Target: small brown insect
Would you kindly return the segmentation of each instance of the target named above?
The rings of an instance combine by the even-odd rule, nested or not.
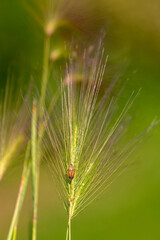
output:
[[[75,169],[73,165],[74,164],[70,164],[68,168],[67,173],[69,179],[71,182],[74,177],[75,175]]]

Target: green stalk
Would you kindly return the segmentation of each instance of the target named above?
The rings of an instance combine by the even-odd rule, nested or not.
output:
[[[68,240],[68,235],[69,227],[67,226],[66,239],[67,240]]]
[[[40,170],[41,149],[41,143],[44,131],[45,130],[44,125],[44,119],[43,121],[44,113],[45,101],[46,95],[46,91],[48,79],[49,63],[50,42],[50,37],[46,36],[44,47],[43,69],[41,88],[41,92],[40,103],[38,110],[39,110],[39,114],[37,114],[37,107],[35,103],[35,101],[33,105],[32,118],[32,141],[31,139],[32,147],[32,176],[33,196],[33,209],[32,230],[32,240],[36,240],[37,236],[37,222],[38,202],[38,197]],[[37,134],[37,128],[36,128],[38,121],[37,121],[39,118],[39,128],[38,137]]]
[[[69,216],[68,224],[69,232],[69,240],[71,240],[71,213],[70,211]],[[71,207],[70,208],[71,210]]]
[[[31,147],[32,165],[32,180],[33,198],[33,217],[32,222],[33,220],[32,229],[32,239],[36,240],[37,222],[37,214],[38,196],[38,192],[39,170],[39,165],[37,157],[37,105],[35,101],[33,102],[32,117],[31,135]]]
[[[16,240],[17,232],[17,226],[15,226],[13,234],[13,236],[12,240]]]
[[[71,240],[71,217],[69,212],[69,216],[67,229],[66,236],[66,240]]]
[[[45,99],[46,95],[46,91],[48,79],[49,66],[49,62],[50,46],[50,36],[46,36],[45,42],[44,45],[44,51],[43,66],[42,81],[41,86],[41,90],[40,107],[40,120],[42,120],[44,112]]]
[[[13,240],[16,240],[17,227],[18,225],[19,217],[21,210],[24,198],[26,191],[27,186],[30,173],[31,169],[31,162],[29,161],[30,153],[30,144],[29,142],[27,147],[24,164],[21,180],[19,191],[15,208],[11,223],[8,235],[7,240],[11,240],[11,239],[13,235]]]

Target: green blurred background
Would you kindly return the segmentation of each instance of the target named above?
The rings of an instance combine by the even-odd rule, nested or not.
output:
[[[134,116],[130,130],[131,135],[141,132],[151,123],[155,116],[160,119],[160,6],[160,0],[147,1],[129,0],[84,0],[80,2],[73,0],[67,10],[66,16],[72,24],[71,28],[59,30],[53,40],[53,49],[72,40],[83,46],[91,44],[98,38],[101,30],[106,32],[104,43],[105,50],[109,56],[109,70],[106,74],[115,76],[122,72],[121,78],[125,80],[129,78],[125,91],[126,95],[135,89],[142,88],[141,94],[133,105],[132,112]],[[72,239],[113,240],[121,239],[156,240],[160,239],[160,125],[154,128],[145,141],[132,156],[133,163],[121,177],[113,183],[107,191],[72,221]],[[27,89],[28,83],[33,76],[35,83],[40,84],[40,80],[43,48],[43,34],[40,28],[28,14],[20,2],[11,0],[0,0],[0,85],[3,90],[9,72],[14,76],[12,80],[17,89]],[[65,239],[67,220],[66,213],[57,196],[51,174],[44,164],[41,171],[39,212],[38,229],[38,239],[48,240],[53,239]],[[6,239],[7,234],[14,208],[18,190],[22,166],[18,165],[7,173],[0,185],[0,240]],[[30,239],[30,224],[32,203],[31,194],[31,183],[30,183],[21,216],[18,239]],[[54,67],[58,70],[63,61],[63,57],[56,61]],[[64,5],[64,9],[68,6]]]

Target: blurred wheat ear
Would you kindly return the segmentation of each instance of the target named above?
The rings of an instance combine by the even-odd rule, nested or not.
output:
[[[67,68],[66,75],[61,83],[60,90],[61,97],[57,103],[47,124],[47,134],[43,141],[46,153],[45,157],[57,182],[59,193],[68,215],[68,226],[66,235],[66,239],[71,239],[71,219],[77,215],[81,211],[91,202],[119,176],[124,169],[124,164],[139,142],[141,142],[143,136],[152,128],[154,124],[147,129],[141,134],[135,138],[125,141],[123,137],[128,127],[130,118],[126,116],[128,112],[139,92],[132,92],[123,107],[119,105],[119,96],[113,98],[113,89],[116,82],[112,81],[106,85],[108,86],[104,95],[100,98],[99,94],[102,89],[102,81],[106,66],[107,60],[104,56],[104,51],[99,47],[92,59],[88,54],[84,53],[83,62],[83,69],[81,72],[81,81],[76,81],[75,77],[79,71],[79,65],[71,59],[70,64]]]
[[[28,133],[29,135],[30,118],[30,114],[28,110],[28,106],[30,97],[30,86],[28,89],[26,96],[22,98],[22,92],[14,88],[10,81],[8,81],[6,87],[4,94],[2,94],[1,104],[0,127],[0,141],[1,139],[0,149],[1,159],[0,166],[1,178],[5,172],[8,168],[12,166],[16,159],[21,161],[23,164],[23,170],[19,190],[15,207],[12,219],[7,238],[7,240],[16,239],[19,218],[24,198],[27,186],[31,168],[30,155],[30,143]]]
[[[13,100],[14,95],[13,94],[13,87],[10,81],[8,81],[6,85],[6,87],[4,93],[1,93],[0,106],[0,178],[1,180],[3,176],[7,170],[13,163],[15,159],[17,159],[21,152],[23,150],[27,143],[27,136],[26,132],[28,125],[29,114],[27,114],[25,100],[26,102],[28,97],[27,95],[22,104],[22,98],[18,97],[17,97]]]

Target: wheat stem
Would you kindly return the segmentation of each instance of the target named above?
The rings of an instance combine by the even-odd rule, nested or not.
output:
[[[40,173],[40,169],[41,149],[41,143],[44,131],[44,119],[43,121],[44,114],[44,110],[46,94],[47,83],[48,81],[49,60],[50,42],[50,37],[46,36],[44,47],[43,69],[42,78],[41,89],[41,93],[39,111],[39,115],[38,117],[37,114],[37,107],[34,102],[33,106],[32,119],[32,171],[33,199],[33,217],[32,222],[33,220],[32,231],[32,240],[36,240],[37,232],[37,222],[38,202],[39,181]],[[36,130],[37,122],[37,118],[39,117],[39,128],[38,139],[37,136],[37,128]]]
[[[71,217],[69,212],[68,226],[67,227],[66,236],[66,240],[71,240]]]
[[[66,240],[68,240],[68,225],[67,227],[66,236]]]
[[[71,220],[69,216],[69,224],[68,222],[69,228],[69,240],[71,240]]]
[[[12,240],[16,240],[17,232],[17,225],[14,227],[13,236]]]
[[[49,60],[50,46],[50,36],[46,36],[45,42],[44,45],[44,49],[43,66],[43,70],[42,77],[41,90],[40,107],[40,120],[42,120],[44,112],[44,106],[46,94],[47,83],[48,81],[49,64]]]
[[[69,215],[69,224],[68,222],[69,228],[69,240],[71,240],[71,212]]]
[[[31,141],[31,145],[32,163],[32,180],[33,198],[33,211],[32,228],[32,240],[34,240],[36,239],[37,225],[37,213],[38,197],[39,173],[39,165],[37,155],[37,105],[35,101],[33,103],[32,116]]]
[[[27,186],[30,173],[31,169],[31,163],[28,161],[30,156],[30,143],[28,143],[28,146],[26,152],[24,164],[21,180],[19,191],[15,208],[13,216],[10,227],[8,235],[7,240],[11,240],[12,237],[12,235],[14,240],[16,239],[17,228],[19,217],[23,202],[26,191]]]

